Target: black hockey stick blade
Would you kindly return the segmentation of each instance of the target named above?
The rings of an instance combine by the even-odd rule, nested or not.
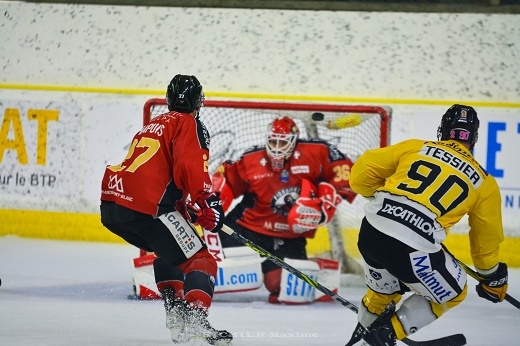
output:
[[[358,307],[342,297],[336,294],[327,288],[277,257],[254,243],[245,237],[237,233],[228,226],[224,224],[222,228],[223,232],[231,236],[256,252],[270,260],[282,268],[288,271],[306,282],[310,285],[354,312],[358,314]],[[428,341],[414,341],[407,338],[401,340],[406,344],[412,346],[461,346],[466,344],[466,340],[463,334],[456,334],[437,339],[433,339]]]
[[[461,346],[466,345],[467,342],[465,336],[462,334],[454,334],[439,338],[422,341],[416,341],[406,338],[401,341],[407,345],[412,346]]]

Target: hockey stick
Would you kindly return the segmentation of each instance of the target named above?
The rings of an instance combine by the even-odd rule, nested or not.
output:
[[[473,278],[478,281],[480,281],[478,277],[477,272],[472,269],[464,263],[457,259],[452,255],[461,267],[465,270],[467,274]],[[520,302],[516,299],[506,293],[505,300],[518,309],[520,309]],[[443,246],[443,247],[449,254],[449,251]]]
[[[262,248],[243,236],[237,233],[228,226],[224,224],[221,231],[241,242],[246,246],[273,262],[277,265],[293,274],[307,283],[341,304],[357,314],[358,312],[358,307],[344,298],[336,294],[318,282],[297,269],[288,264],[281,259]],[[409,346],[460,346],[466,344],[466,340],[463,334],[454,334],[442,338],[425,341],[414,341],[407,338],[400,340]],[[365,333],[369,332],[363,327]]]

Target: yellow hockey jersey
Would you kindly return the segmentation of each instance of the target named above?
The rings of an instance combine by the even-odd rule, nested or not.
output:
[[[350,186],[355,192],[371,199],[365,206],[365,215],[370,224],[382,232],[391,236],[416,249],[430,253],[440,250],[440,243],[445,240],[450,227],[459,222],[467,213],[470,228],[469,235],[472,258],[476,267],[483,270],[493,268],[498,262],[499,245],[503,240],[500,191],[496,180],[480,166],[468,149],[456,141],[428,141],[412,139],[387,147],[368,151],[361,155],[352,168],[350,179]]]

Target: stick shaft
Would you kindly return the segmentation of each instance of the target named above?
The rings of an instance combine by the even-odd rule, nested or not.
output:
[[[340,296],[336,294],[329,289],[300,271],[285,262],[281,259],[262,248],[236,232],[226,225],[223,225],[222,231],[241,242],[246,246],[275,263],[280,267],[288,271],[306,282],[311,286],[348,308],[355,313],[359,312],[357,306]]]

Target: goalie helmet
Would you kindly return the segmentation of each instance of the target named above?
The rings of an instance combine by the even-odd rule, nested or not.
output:
[[[200,108],[204,102],[204,96],[201,84],[195,76],[178,74],[172,79],[167,88],[166,97],[169,111],[175,111],[183,113],[190,113]]]
[[[463,141],[469,143],[471,150],[478,139],[479,120],[476,112],[472,107],[464,105],[455,104],[449,108],[443,116],[437,131],[437,136],[438,140],[454,140]]]
[[[278,172],[282,170],[286,159],[289,159],[293,152],[300,133],[296,124],[290,117],[284,116],[286,117],[275,119],[268,127],[266,150],[270,158],[273,171]]]

